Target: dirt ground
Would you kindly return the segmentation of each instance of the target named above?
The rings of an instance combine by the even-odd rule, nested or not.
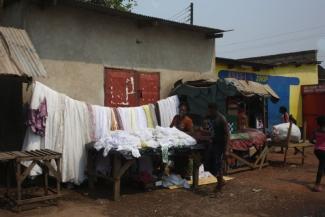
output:
[[[232,175],[235,179],[228,182],[222,193],[211,194],[214,186],[210,185],[201,187],[195,192],[188,190],[181,189],[171,190],[158,190],[147,192],[134,192],[127,190],[122,186],[123,195],[120,202],[114,202],[110,200],[110,196],[111,188],[106,185],[101,186],[97,188],[96,192],[88,192],[86,187],[78,189],[69,190],[65,189],[63,198],[58,202],[58,206],[44,206],[24,211],[18,214],[8,210],[4,206],[0,207],[0,217],[28,217],[32,216],[41,217],[99,217],[103,216],[108,217],[121,217],[127,216],[140,217],[144,216],[171,217],[189,217],[193,216],[208,217],[226,216],[233,217],[279,217],[283,216],[290,217],[325,217],[325,192],[319,193],[312,192],[310,189],[315,179],[316,167],[316,160],[312,153],[309,149],[306,162],[304,168],[291,164],[286,166],[282,166],[274,164],[260,171],[250,171]],[[274,160],[279,156],[271,155],[269,159]],[[293,158],[291,162],[296,162]]]

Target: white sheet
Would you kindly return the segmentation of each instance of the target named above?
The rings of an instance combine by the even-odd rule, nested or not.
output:
[[[134,131],[132,130],[144,129],[148,127],[147,125],[147,121],[146,117],[145,112],[142,107],[120,107],[117,109],[120,115],[123,126],[123,129],[129,132]]]
[[[74,100],[47,87],[39,82],[35,82],[31,104],[31,108],[37,108],[40,102],[46,97],[48,109],[48,117],[46,123],[46,130],[45,137],[43,138],[32,133],[30,129],[27,130],[24,141],[23,150],[32,150],[44,148],[53,150],[62,153],[62,182],[72,182],[79,185],[85,178],[84,173],[86,159],[85,158],[85,150],[84,145],[90,142],[90,120],[89,113],[86,103]],[[31,173],[32,176],[40,173],[40,169],[36,167]]]
[[[175,115],[179,114],[178,113],[179,100],[177,96],[172,96],[165,99],[161,100],[158,101],[161,124],[161,127],[169,127]]]
[[[111,123],[112,125],[111,116],[112,113],[111,108],[93,105],[93,107],[92,105],[94,115],[95,133],[95,141],[97,141],[102,138],[104,138],[108,136],[111,130]]]

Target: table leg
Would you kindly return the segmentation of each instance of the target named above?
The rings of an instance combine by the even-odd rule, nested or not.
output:
[[[93,151],[90,151],[89,149],[88,154],[87,165],[88,181],[88,185],[89,189],[94,189],[94,184],[95,180],[94,179],[94,175],[96,171],[94,160],[94,156],[92,155],[94,155]]]
[[[114,201],[118,201],[120,198],[120,176],[121,162],[121,156],[118,154],[114,154],[113,159],[113,169],[114,187],[113,191],[114,197]]]
[[[8,167],[11,167],[11,162],[9,161],[5,163],[5,167],[6,181],[6,195],[4,196],[8,197],[9,195],[10,183],[11,185],[10,181],[11,183],[10,175],[11,177],[10,168]]]
[[[193,157],[193,182],[192,187],[194,191],[198,186],[199,184],[199,170],[201,163],[200,159],[199,161],[199,156],[195,155]]]
[[[21,210],[21,208],[19,204],[20,203],[22,199],[22,195],[21,180],[21,165],[19,161],[16,161],[16,174],[17,190],[17,204],[18,212],[22,211]]]
[[[60,195],[61,191],[61,159],[59,158],[60,159],[55,159],[56,164],[57,168],[57,178],[56,176],[57,182],[57,194]]]
[[[44,165],[43,168],[44,182],[44,195],[46,195],[47,197],[48,193],[48,175],[49,171],[46,165]]]

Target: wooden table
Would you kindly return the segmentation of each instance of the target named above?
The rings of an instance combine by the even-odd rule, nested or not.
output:
[[[89,188],[94,190],[95,183],[99,177],[113,182],[113,200],[116,201],[120,200],[120,196],[121,180],[122,177],[125,173],[136,161],[136,159],[131,157],[126,157],[119,153],[120,152],[112,151],[108,155],[113,158],[112,165],[112,176],[106,176],[99,174],[97,174],[96,169],[96,160],[99,155],[103,155],[103,150],[97,151],[93,146],[94,142],[86,145],[87,153],[87,171]],[[176,151],[182,151],[186,152],[193,160],[193,183],[192,188],[194,189],[198,186],[199,178],[199,168],[201,164],[202,156],[201,154],[204,149],[204,147],[200,145],[184,148],[175,148]],[[154,151],[152,148],[151,152],[142,152],[141,154],[142,156],[155,155],[161,155],[161,151],[156,149]]]
[[[61,158],[61,154],[47,149],[41,149],[43,150],[26,151],[0,152],[0,161],[8,163],[13,163],[16,175],[16,181],[17,185],[16,194],[14,197],[10,197],[8,191],[10,182],[9,178],[10,176],[8,168],[7,170],[7,195],[9,199],[15,203],[19,212],[22,205],[43,201],[55,199],[61,196],[60,187],[61,179],[60,162]],[[32,198],[24,198],[22,184],[36,165],[38,165],[42,170],[44,178],[44,195]],[[48,186],[48,177],[50,173],[56,180],[56,190],[52,189]],[[21,163],[26,161],[31,162],[23,172]],[[56,169],[52,164],[53,160],[56,163]]]

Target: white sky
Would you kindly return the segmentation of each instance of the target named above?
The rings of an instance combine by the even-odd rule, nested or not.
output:
[[[318,59],[325,62],[325,0],[192,0],[194,4],[194,24],[199,25],[227,30],[234,29],[234,32],[225,33],[223,39],[216,39],[216,55],[221,57],[240,58],[265,55],[279,53],[290,52],[313,49],[319,49]],[[132,12],[168,19],[190,5],[190,0],[137,0],[137,5]],[[177,18],[180,20],[185,19],[186,16],[181,13]]]

